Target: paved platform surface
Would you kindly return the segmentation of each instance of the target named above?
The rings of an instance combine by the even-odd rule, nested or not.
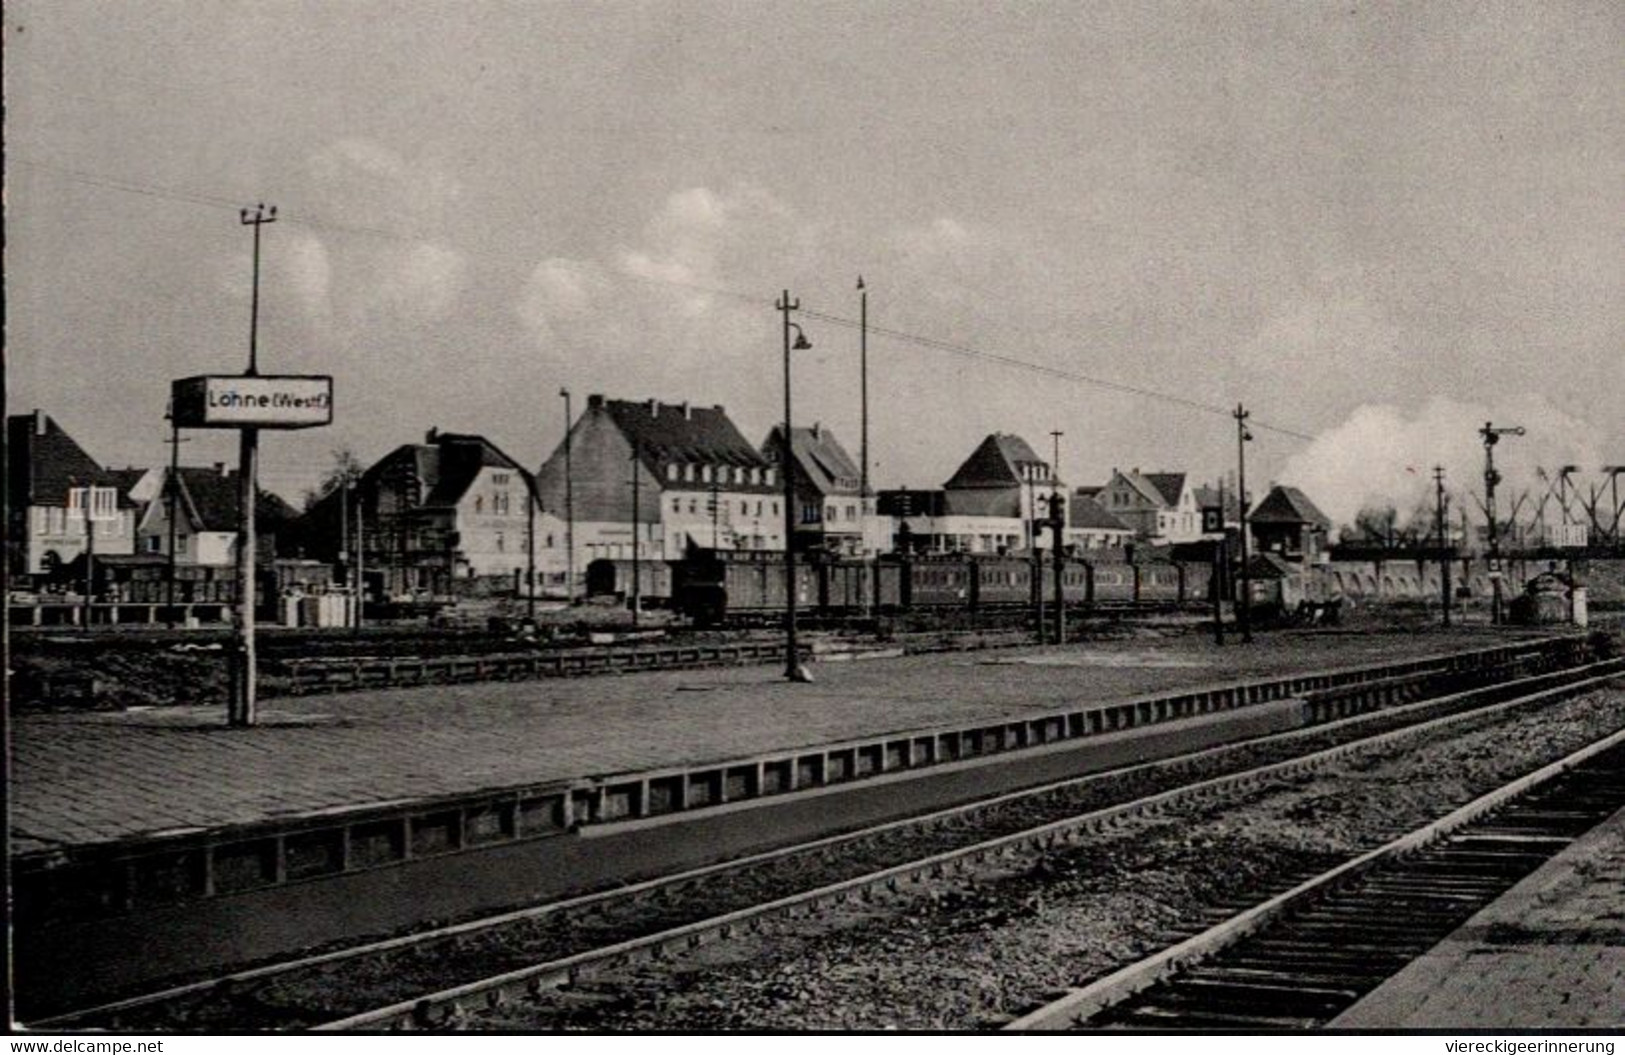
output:
[[[1330,1023],[1333,1028],[1395,1030],[1444,1029],[1604,1029],[1625,1027],[1625,813],[1623,809],[1468,921],[1442,943]]]
[[[611,677],[386,690],[263,701],[257,728],[229,729],[221,708],[163,708],[114,713],[22,715],[12,723],[11,848],[13,855],[399,801],[719,760],[869,736],[1117,701],[1148,694],[1309,670],[1362,665],[1507,643],[1515,634],[1463,630],[1452,633],[1261,635],[1255,645],[1218,648],[1201,635],[1150,637],[1057,648],[953,653],[815,666],[815,685],[790,685],[771,667],[642,673]]]

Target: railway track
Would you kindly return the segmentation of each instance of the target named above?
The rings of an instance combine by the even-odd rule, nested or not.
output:
[[[1545,699],[1574,694],[1625,675],[1625,661],[1615,660],[1381,711],[1289,733],[1021,792],[615,890],[385,942],[240,972],[33,1024],[66,1028],[109,1026],[134,1029],[351,1028],[381,1029],[447,1025],[466,1013],[583,980],[599,970],[642,958],[652,959],[751,929],[775,917],[814,913],[855,900],[877,898],[1011,854],[1073,842],[1138,815],[1155,813],[1177,803],[1253,788],[1345,757]]]
[[[1503,785],[1439,819],[1250,906],[1188,940],[1067,994],[1009,1024],[1012,1031],[1086,1029],[1255,1031],[1316,1028],[1325,1025],[1562,850],[1625,805],[1625,730],[1620,730],[1541,769]]]

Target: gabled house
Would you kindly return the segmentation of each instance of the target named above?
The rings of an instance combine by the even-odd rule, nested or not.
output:
[[[526,593],[525,579],[534,562],[538,591],[542,577],[563,559],[563,534],[557,518],[544,512],[531,474],[484,436],[428,430],[423,443],[401,445],[365,470],[350,488],[336,489],[315,503],[302,518],[299,542],[301,555],[350,566],[359,548],[368,599],[446,601],[468,593]]]
[[[1112,477],[1095,499],[1109,512],[1133,529],[1138,540],[1160,545],[1194,540],[1201,537],[1200,509],[1187,473],[1143,473],[1136,468],[1127,473],[1114,469]]]
[[[1314,562],[1324,553],[1331,522],[1299,488],[1276,484],[1248,515],[1248,522],[1257,552],[1275,555],[1287,561]]]
[[[815,549],[848,556],[861,554],[864,549],[865,522],[860,470],[832,432],[816,422],[811,428],[792,428],[792,475],[796,498],[794,542],[798,551]],[[761,445],[762,457],[776,466],[782,462],[782,426],[775,425]]]
[[[175,564],[221,567],[235,564],[240,514],[240,475],[218,462],[212,467],[178,467],[173,494],[169,488],[167,468],[157,479],[157,495],[147,503],[136,530],[136,551],[141,554],[168,557],[170,542],[170,508],[175,510],[174,548]],[[280,542],[299,515],[284,499],[261,489],[255,506],[256,550],[259,560],[266,561],[278,555]]]
[[[1134,541],[1134,530],[1099,504],[1095,497],[1101,488],[1079,488],[1074,494],[1069,504],[1065,537],[1067,544],[1077,551],[1120,548]]]
[[[692,547],[781,551],[784,547],[782,484],[779,468],[746,440],[721,406],[700,407],[684,403],[611,400],[594,393],[569,431],[569,479],[566,475],[566,447],[562,443],[541,467],[536,477],[544,505],[557,516],[572,515],[575,544],[574,567],[579,580],[593,558],[632,558],[634,536],[641,556],[647,559],[679,559]]]
[[[137,507],[120,478],[102,468],[54,419],[38,409],[29,414],[8,416],[6,423],[8,550],[8,570],[16,576],[51,576],[80,557],[87,549],[86,520],[77,508],[70,508],[70,490],[86,487],[112,488],[117,493],[111,519],[93,521],[94,549],[97,555],[130,554],[134,548]]]
[[[1050,546],[1047,518],[1050,496],[1064,493],[1064,486],[1052,473],[1049,465],[1019,436],[995,433],[985,438],[938,491],[891,491],[881,493],[880,514],[889,515],[898,523],[897,534],[907,534],[911,548],[919,552],[1012,553]]]

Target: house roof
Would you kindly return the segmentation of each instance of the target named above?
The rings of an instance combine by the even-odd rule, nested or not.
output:
[[[195,530],[213,532],[237,532],[239,525],[239,476],[235,471],[218,467],[191,467],[181,466],[177,475],[180,487],[180,500]],[[256,526],[261,530],[270,530],[299,516],[298,512],[281,497],[261,489],[258,494],[255,510]]]
[[[37,410],[30,414],[7,417],[8,499],[13,510],[33,505],[65,508],[69,489],[76,486],[117,487],[121,507],[134,506],[128,495],[130,484],[121,487],[119,480],[101,466],[50,416]]]
[[[413,473],[422,486],[421,507],[452,507],[460,502],[484,467],[503,468],[518,473],[526,483],[534,488],[532,475],[492,442],[478,434],[446,433],[431,428],[425,443],[402,445],[366,470],[362,479],[374,479],[404,462],[410,462]]]
[[[1039,466],[1043,476],[1033,482],[1046,485],[1051,482],[1050,468],[1021,437],[1010,434],[992,434],[985,438],[945,484],[945,490],[985,488],[1003,488],[1025,484],[1018,467],[1025,465]]]
[[[1071,502],[1068,516],[1069,526],[1073,528],[1120,531],[1131,534],[1134,530],[1101,505],[1092,497],[1079,494],[1075,496]]]
[[[1330,530],[1331,522],[1300,489],[1277,484],[1249,515],[1248,520],[1253,523],[1310,524],[1325,530]]]
[[[687,404],[667,404],[654,400],[645,401],[603,400],[601,406],[629,442],[636,447],[645,466],[659,479],[662,465],[672,462],[738,466],[748,468],[768,468],[770,463],[742,435],[721,406],[698,407]]]
[[[817,424],[809,428],[792,428],[792,453],[801,477],[822,494],[857,494],[861,486],[861,471],[830,429]],[[762,444],[763,457],[774,460],[773,453],[779,450],[782,443],[782,427],[776,424]]]
[[[1187,477],[1186,473],[1146,473],[1141,475],[1161,496],[1166,506],[1177,506],[1184,489]]]

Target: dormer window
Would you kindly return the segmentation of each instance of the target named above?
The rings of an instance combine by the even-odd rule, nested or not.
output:
[[[668,463],[666,475],[668,481],[674,481],[678,480],[680,471],[679,466],[675,463]]]
[[[771,486],[774,482],[775,474],[775,469],[769,468],[764,470],[764,484]]]
[[[683,473],[683,479],[687,482],[693,482],[694,478],[694,464],[684,464]]]
[[[702,482],[712,482],[712,466],[706,465],[701,467],[701,478]]]

